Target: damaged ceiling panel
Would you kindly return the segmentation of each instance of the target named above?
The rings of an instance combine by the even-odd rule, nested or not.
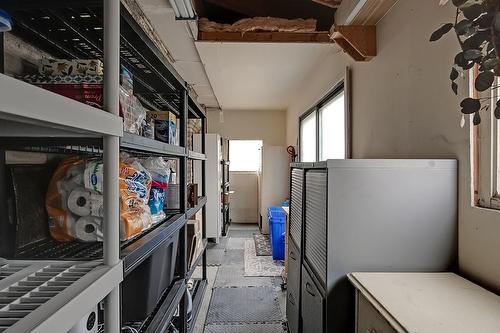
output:
[[[317,21],[316,31],[328,31],[334,23],[335,8],[341,0],[255,0],[251,1],[231,0],[194,0],[198,17],[207,19],[210,21],[230,25],[243,19],[256,18],[264,18],[268,17],[294,20],[297,19],[313,19]]]

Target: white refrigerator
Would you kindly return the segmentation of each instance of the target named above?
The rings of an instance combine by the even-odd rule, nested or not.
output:
[[[206,237],[214,240],[218,243],[222,233],[222,168],[221,161],[222,157],[221,146],[221,138],[219,134],[206,134],[205,138],[206,172],[206,195],[207,199],[206,208]],[[196,184],[201,184],[201,163],[195,163],[194,168],[194,179]],[[201,152],[201,134],[194,134],[193,139],[193,147],[194,151]]]

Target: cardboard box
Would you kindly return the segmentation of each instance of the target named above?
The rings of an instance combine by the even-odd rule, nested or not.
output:
[[[177,118],[175,114],[171,112],[167,111],[148,111],[148,116],[154,120],[154,125],[155,139],[166,143],[174,145],[176,144],[177,128]]]
[[[189,220],[187,223],[187,236],[188,240],[187,244],[188,248],[188,266],[191,267],[200,254],[202,250],[203,245],[202,232],[202,225],[200,220]]]
[[[102,108],[103,104],[103,89],[102,84],[38,84],[36,85],[45,89],[66,97],[73,99],[97,108]]]
[[[195,207],[198,203],[198,184],[194,184],[192,183],[187,185],[187,190],[188,198],[187,196],[188,206],[191,207]]]
[[[45,58],[40,61],[39,66],[39,73],[43,75],[53,76],[64,75],[64,76],[71,75],[100,75],[102,76],[104,72],[103,68],[103,64],[100,60],[96,59],[84,59],[86,60],[78,59],[51,59]]]

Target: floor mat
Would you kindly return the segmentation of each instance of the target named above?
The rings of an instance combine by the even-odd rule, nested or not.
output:
[[[282,324],[277,323],[275,324],[255,324],[233,325],[207,325],[205,328],[204,333],[281,333],[285,332]]]
[[[260,231],[256,230],[241,230],[235,229],[237,230],[230,229],[228,235],[228,237],[237,238],[253,238],[253,235],[258,233]]]
[[[255,234],[254,237],[255,246],[256,250],[256,255],[259,256],[270,256],[272,255],[271,246],[269,235]]]
[[[248,287],[244,288],[214,288],[210,306],[206,320],[206,325],[215,324],[236,324],[281,323],[281,314],[279,304],[275,290],[271,287]]]
[[[244,250],[237,249],[231,250],[227,249],[224,253],[222,258],[221,263],[225,265],[231,265],[238,264],[242,266],[244,266],[242,264],[244,261]]]
[[[219,243],[209,242],[208,241],[207,248],[210,249],[226,249],[229,239],[224,237],[225,238],[221,237],[220,239],[219,237]]]
[[[225,251],[224,249],[208,249],[206,250],[207,258],[207,266],[220,266],[222,262],[222,261]],[[199,265],[203,265],[201,261]]]
[[[244,250],[245,246],[245,241],[248,239],[246,238],[230,238],[227,243],[226,249],[235,249]]]
[[[245,243],[244,264],[245,268],[245,276],[281,276],[285,265],[280,261],[274,261],[271,256],[257,256],[256,253],[255,245],[253,240],[247,240]]]
[[[271,277],[244,277],[244,268],[242,264],[239,265],[222,265],[218,270],[214,286],[217,287],[275,287]]]

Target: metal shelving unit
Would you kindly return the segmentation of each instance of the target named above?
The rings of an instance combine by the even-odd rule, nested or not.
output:
[[[202,263],[202,280],[196,280],[193,301],[195,318],[207,284],[206,260],[205,205],[205,142],[201,154],[187,150],[187,118],[201,118],[202,133],[206,133],[206,113],[188,93],[187,85],[119,0],[54,0],[42,3],[36,0],[3,0],[1,8],[10,12],[14,21],[14,34],[56,58],[103,59],[106,70],[104,82],[104,111],[53,93],[13,78],[0,74],[0,173],[4,171],[5,150],[16,149],[52,153],[66,153],[102,156],[106,165],[104,243],[61,243],[51,240],[44,240],[23,249],[14,260],[0,260],[0,290],[12,288],[12,294],[0,296],[0,331],[66,332],[94,306],[104,298],[105,333],[119,333],[124,323],[120,323],[120,282],[152,254],[164,240],[179,233],[178,269],[173,282],[159,300],[153,312],[143,321],[133,326],[140,332],[163,332],[169,325],[175,313],[179,310],[178,330],[185,333],[194,327],[194,318],[188,328],[186,285],[198,263]],[[163,156],[177,160],[180,189],[180,209],[166,212],[168,218],[126,242],[119,242],[119,222],[118,167],[120,150],[143,156]],[[124,132],[121,119],[118,114],[119,63],[127,67],[134,75],[134,93],[147,109],[173,111],[180,120],[180,146],[172,145]],[[202,215],[203,250],[192,269],[187,268],[187,220],[200,211]],[[202,192],[195,207],[187,207],[187,164],[191,159],[202,162]],[[55,286],[49,278],[37,287],[31,283],[47,277],[53,272],[62,284]],[[32,296],[43,302],[26,310],[22,299]],[[5,303],[1,297],[20,297],[21,302]],[[0,72],[3,70],[3,45],[0,45]],[[5,192],[0,189],[0,204],[4,206]],[[0,32],[0,44],[4,43]]]
[[[199,313],[205,292],[206,289],[208,285],[206,279],[198,279],[194,281],[194,283],[193,292],[192,315],[189,328],[188,329],[189,333],[193,332],[197,316]]]

